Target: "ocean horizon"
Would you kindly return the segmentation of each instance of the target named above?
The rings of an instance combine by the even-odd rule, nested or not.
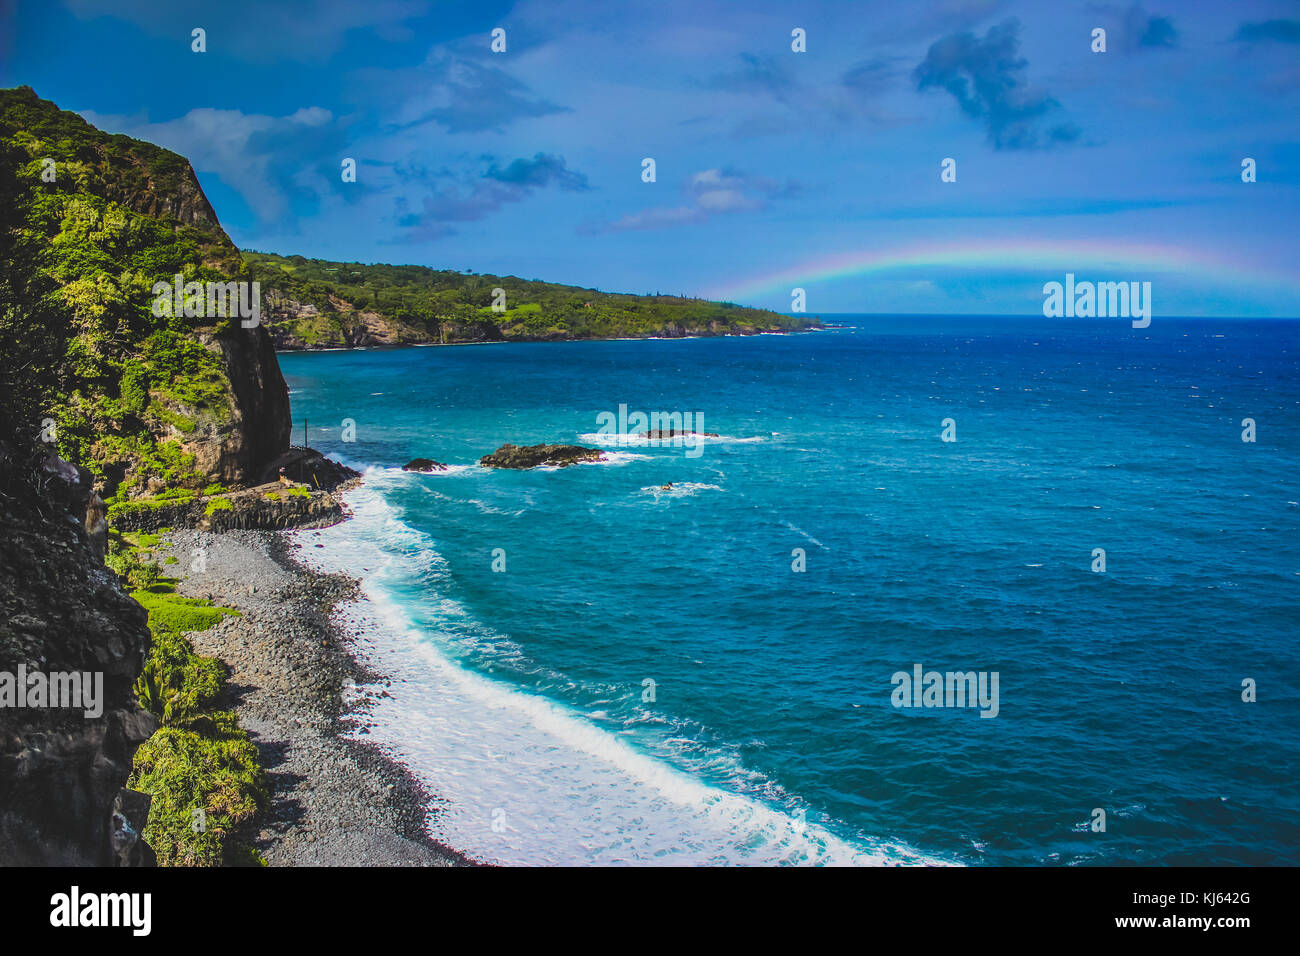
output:
[[[1300,322],[1161,317],[1139,331],[1125,320],[824,315],[836,328],[816,333],[280,354],[300,438],[305,415],[310,445],[364,473],[348,522],[293,534],[308,564],[360,578],[364,599],[342,611],[383,683],[364,718],[365,737],[391,752],[434,792],[429,832],[480,861],[506,863],[902,863],[976,865],[1197,865],[1297,863],[1300,675],[1291,650],[1300,613],[1300,491],[1297,487]],[[996,676],[993,702],[901,707],[897,674]],[[600,446],[604,462],[517,472],[482,468],[477,460],[505,443]],[[689,413],[699,436],[676,444],[608,434],[601,422],[640,411]],[[400,468],[420,456],[449,466],[427,475]],[[1258,702],[1244,701],[1244,681],[1258,681]]]

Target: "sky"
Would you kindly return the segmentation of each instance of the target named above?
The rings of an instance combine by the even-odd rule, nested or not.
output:
[[[567,283],[609,291],[687,294],[791,312],[794,288],[804,289],[807,313],[1041,314],[1045,282],[1065,280],[1151,281],[1153,315],[1300,316],[1300,228],[1300,3],[1290,0],[1143,3],[941,0],[862,2],[483,0],[322,0],[191,2],[187,0],[0,0],[0,86],[26,85],[99,127],[155,142],[188,157],[229,235],[242,248],[347,261],[406,263]],[[356,162],[356,182],[344,182],[343,159]],[[1255,161],[1255,182],[1243,182],[1244,159]],[[942,181],[945,159],[954,160],[955,182]],[[205,52],[194,52],[193,29],[203,29]],[[1096,29],[1105,30],[1105,52],[1094,52]],[[645,159],[654,159],[654,182],[644,181]]]

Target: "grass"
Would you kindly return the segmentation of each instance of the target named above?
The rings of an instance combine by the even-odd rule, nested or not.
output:
[[[170,489],[150,498],[123,500],[109,503],[107,513],[110,524],[116,519],[148,513],[169,506],[190,503],[196,498],[196,492],[188,489]]]
[[[158,719],[161,726],[136,752],[128,785],[153,797],[143,836],[164,866],[266,865],[256,850],[238,840],[236,831],[269,804],[269,786],[257,751],[233,712],[218,707],[226,688],[226,668],[218,658],[196,654],[186,634],[210,628],[238,611],[176,593],[177,578],[163,577],[157,565],[144,560],[148,549],[167,544],[154,534],[113,534],[108,562],[131,586],[131,596],[146,609],[153,642],[134,690],[141,705]],[[165,563],[176,563],[175,556],[168,556]]]
[[[182,597],[174,592],[175,579],[165,578],[162,582],[149,587],[132,591],[130,595],[148,611],[151,630],[161,629],[176,633],[207,630],[228,616],[239,616],[238,611],[213,605],[201,599]]]

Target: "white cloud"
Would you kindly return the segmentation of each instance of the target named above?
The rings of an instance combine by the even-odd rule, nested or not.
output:
[[[172,120],[151,123],[144,113],[132,116],[99,114],[91,110],[80,113],[91,124],[108,132],[122,133],[165,147],[189,159],[196,171],[212,173],[241,195],[255,215],[265,223],[280,218],[288,209],[287,183],[303,168],[303,158],[300,151],[297,162],[276,141],[281,134],[290,134],[290,142],[298,143],[304,128],[323,129],[333,121],[333,113],[320,107],[306,107],[284,117],[244,113],[238,110],[198,108]]]

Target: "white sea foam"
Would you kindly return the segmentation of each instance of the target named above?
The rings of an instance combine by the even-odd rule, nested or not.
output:
[[[409,474],[412,473],[425,477],[452,477],[465,474],[482,468],[477,464],[449,464],[442,470],[436,470],[428,472],[405,472]],[[402,469],[399,468],[395,470],[401,473]]]
[[[686,497],[695,495],[700,492],[712,490],[719,491],[724,489],[719,485],[695,482],[674,483],[668,488],[661,486],[648,486],[640,489],[641,493],[653,495],[657,501],[660,497]]]
[[[783,524],[790,530],[800,535],[818,547],[825,549],[825,545],[807,532],[788,521],[783,520]]]
[[[637,461],[653,460],[652,456],[637,453],[627,452],[606,451],[600,460],[578,461],[574,465],[625,465]],[[539,471],[556,471],[565,466],[542,465],[535,468]]]
[[[426,535],[400,521],[382,496],[391,476],[378,472],[347,496],[355,518],[319,532],[290,532],[303,546],[300,557],[315,568],[362,575],[362,599],[335,610],[342,624],[364,635],[361,657],[393,682],[370,710],[368,739],[395,753],[439,798],[429,818],[432,835],[480,860],[509,864],[877,864],[946,862],[887,841],[851,842],[814,823],[798,824],[793,816],[757,799],[712,786],[631,745],[569,707],[458,664],[432,633],[418,625],[396,594],[416,581],[427,589],[447,572]],[[468,613],[447,600],[425,599],[421,609],[452,617]]]
[[[446,470],[428,472],[406,471],[399,465],[382,465],[354,460],[339,452],[331,452],[331,459],[361,473],[364,477],[373,478],[381,476],[394,477],[405,475],[412,475],[420,477],[451,477],[484,471],[478,463],[466,464],[448,464]]]
[[[740,437],[724,435],[711,436],[691,434],[662,439],[647,439],[638,434],[623,434],[600,432],[578,434],[578,440],[586,444],[594,444],[603,447],[629,447],[674,448],[691,447],[697,444],[745,444],[769,441],[769,436],[758,436]]]

